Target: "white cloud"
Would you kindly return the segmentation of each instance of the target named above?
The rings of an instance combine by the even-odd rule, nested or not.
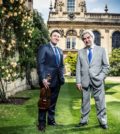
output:
[[[37,0],[33,0],[33,8],[37,9],[41,11],[43,10],[41,9],[47,9],[48,11],[49,4],[49,0],[41,0],[43,1]]]
[[[33,8],[38,10],[40,12],[44,14],[47,12],[49,12],[50,2],[52,1],[52,4],[54,8],[54,4],[55,0],[37,0],[33,0]]]
[[[96,0],[87,0],[87,2],[91,2],[94,3],[98,1]]]
[[[48,17],[50,4],[50,0],[33,0],[33,8],[39,10],[37,11],[41,13],[43,18],[44,18],[45,22],[47,21]]]
[[[104,12],[103,8],[94,8],[89,12],[96,12],[96,13],[100,12]]]

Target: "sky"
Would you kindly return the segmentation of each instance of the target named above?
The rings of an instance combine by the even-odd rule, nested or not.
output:
[[[105,12],[104,11],[105,6],[107,3],[109,11],[107,12],[114,13],[120,13],[120,5],[119,7],[120,3],[120,0],[86,0],[87,12],[99,12],[97,13],[101,12]],[[45,21],[46,22],[48,18],[50,3],[50,1],[52,1],[52,2],[54,6],[54,1],[56,0],[37,0],[33,0],[33,8],[38,10],[42,15],[42,16]]]

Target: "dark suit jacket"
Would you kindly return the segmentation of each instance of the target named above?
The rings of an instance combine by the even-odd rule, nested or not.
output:
[[[64,75],[63,77],[64,71],[63,57],[63,53],[61,49],[59,48],[58,48],[60,55],[60,62],[59,66],[57,66],[55,57],[54,52],[50,44],[45,45],[41,46],[40,46],[38,50],[37,61],[37,68],[38,72],[39,80],[40,85],[42,85],[43,78],[44,80],[49,73],[51,76],[50,87],[56,87],[56,86],[64,84]]]

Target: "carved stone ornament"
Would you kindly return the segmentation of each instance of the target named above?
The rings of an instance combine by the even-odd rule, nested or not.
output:
[[[62,11],[62,6],[63,8],[64,4],[62,1],[58,1],[60,2],[56,5],[58,6],[60,11]]]
[[[68,30],[66,34],[66,36],[77,36],[77,32],[75,30],[71,29],[72,30]]]
[[[75,18],[75,14],[73,12],[69,12],[71,13],[68,13],[68,16],[70,20],[76,19]]]
[[[82,29],[79,31],[80,37],[80,39],[84,30]]]
[[[62,38],[64,35],[64,30],[61,29],[59,30]]]

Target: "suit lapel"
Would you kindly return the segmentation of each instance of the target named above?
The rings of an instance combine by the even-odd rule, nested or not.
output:
[[[51,45],[49,44],[51,43],[48,44],[49,48],[49,52],[52,57],[54,57],[51,59],[55,62],[56,61],[55,56],[54,50],[53,49]]]
[[[51,52],[54,53],[54,52],[50,44],[50,42],[48,45]]]
[[[89,64],[87,52],[87,48],[84,48],[83,54],[84,54],[85,59],[87,62]]]
[[[92,55],[92,59],[90,64],[92,64],[92,61],[93,63],[95,56],[96,58],[97,49],[97,48],[98,47],[94,46]]]

